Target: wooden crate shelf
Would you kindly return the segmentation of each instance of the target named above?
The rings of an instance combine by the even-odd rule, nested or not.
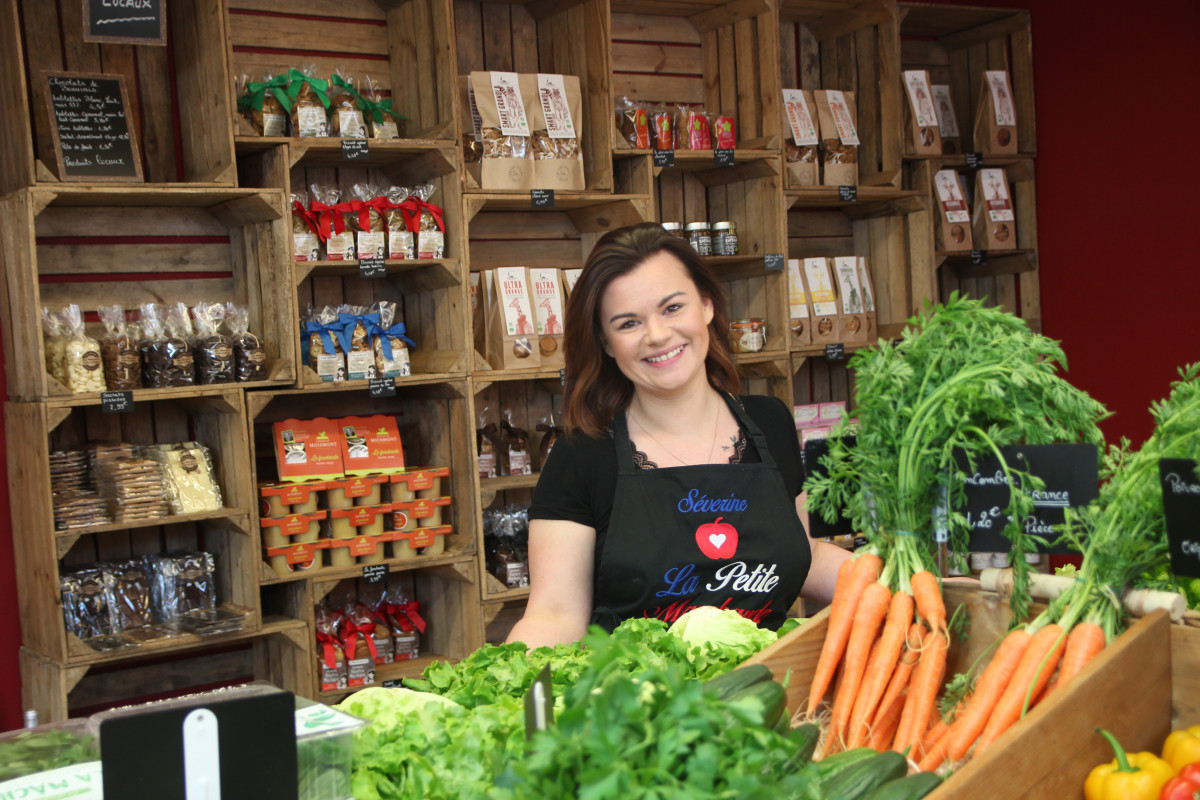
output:
[[[23,532],[17,541],[16,558],[23,645],[64,666],[105,662],[124,653],[101,655],[66,633],[60,596],[60,575],[74,568],[182,548],[206,550],[214,555],[217,602],[248,610],[246,631],[258,630],[255,575],[245,568],[257,560],[257,549],[249,524],[249,508],[256,504],[250,474],[242,390],[209,388],[196,397],[167,397],[135,405],[127,414],[105,414],[96,406],[54,407],[46,403],[8,403],[5,408],[11,496],[23,500],[10,506],[14,529]],[[50,453],[57,450],[85,448],[89,443],[122,441],[134,444],[192,441],[208,446],[226,509],[210,514],[193,514],[128,525],[107,525],[56,531],[50,485]]]
[[[59,183],[49,166],[54,164],[49,131],[34,117],[34,101],[26,90],[37,82],[43,69],[123,75],[129,96],[130,134],[138,140],[147,183],[168,184],[179,182],[217,186],[235,186],[232,98],[212,88],[230,85],[224,43],[227,36],[219,0],[182,0],[172,3],[168,16],[168,46],[141,46],[83,41],[83,6],[71,0],[21,0],[0,11],[0,52],[8,79],[0,90],[0,100],[6,110],[6,134],[0,144],[0,195],[28,185]]]
[[[232,301],[249,309],[250,330],[262,336],[267,352],[268,380],[259,385],[288,385],[295,382],[296,324],[283,311],[294,305],[291,283],[281,271],[290,252],[289,221],[284,216],[281,192],[230,189],[73,187],[30,187],[0,199],[0,236],[8,245],[4,251],[4,335],[9,397],[30,401],[71,394],[45,371],[45,348],[39,315],[43,305],[56,308],[76,302],[86,314],[107,303],[120,303],[128,310],[146,302]],[[100,323],[87,324],[93,337],[103,332]],[[96,402],[94,394],[83,401]]]
[[[352,579],[362,576],[363,565],[344,567],[323,566],[294,572],[287,576],[281,576],[264,563],[259,571],[260,583],[263,587],[290,582],[312,580],[323,581]],[[474,551],[459,544],[452,552],[435,556],[421,555],[408,559],[386,559],[378,563],[386,564],[390,572],[401,572],[450,565],[460,565],[468,562],[473,569]]]

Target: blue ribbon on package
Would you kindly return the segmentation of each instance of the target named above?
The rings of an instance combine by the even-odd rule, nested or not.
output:
[[[339,329],[339,323],[324,324],[316,321],[306,321],[303,326],[303,330],[306,337],[314,333],[319,334],[326,354],[333,354],[337,351],[331,334],[336,333]],[[307,359],[308,348],[304,347],[302,351]]]
[[[354,330],[360,322],[369,330],[370,326],[379,322],[378,314],[372,314],[358,315],[340,312],[338,321],[333,329],[335,334],[342,346],[343,352],[350,354],[351,350]]]
[[[378,337],[384,357],[390,362],[394,357],[390,340],[392,337],[401,339],[415,349],[418,345],[406,335],[406,326],[402,322],[394,324],[388,328],[384,328],[378,324],[378,317],[376,313],[376,323],[368,326],[368,330],[372,336]]]

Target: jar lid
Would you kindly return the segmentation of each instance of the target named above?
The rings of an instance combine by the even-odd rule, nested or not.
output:
[[[667,231],[679,231],[682,227],[681,223],[675,222],[664,222],[660,224],[662,228]]]
[[[686,224],[686,230],[688,231],[707,230],[709,226],[707,222],[695,222]]]
[[[730,230],[732,227],[732,223],[728,221],[724,221],[720,222],[717,222],[712,225],[712,231],[725,230]]]

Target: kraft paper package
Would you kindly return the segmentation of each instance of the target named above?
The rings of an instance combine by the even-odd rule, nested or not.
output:
[[[942,140],[942,154],[957,154],[961,152],[960,130],[956,111],[949,85],[941,84],[932,84],[931,88],[939,127],[939,134]]]
[[[902,74],[907,102],[905,106],[905,127],[909,130],[910,136],[906,151],[921,155],[932,155],[941,154],[942,148],[940,129],[928,71],[922,70],[906,70]]]
[[[812,325],[813,314],[811,310],[805,283],[802,274],[802,268],[800,259],[788,259],[789,323],[793,343],[804,345],[811,344],[813,340]]]
[[[873,282],[865,256],[856,258],[858,276],[863,298],[863,315],[866,321],[867,343],[873,343],[878,340],[877,317],[874,296]]]
[[[864,293],[860,282],[858,268],[858,258],[854,256],[832,258],[839,301],[839,309],[841,316],[842,342],[849,344],[864,344],[868,342],[868,327],[865,309]]]
[[[480,169],[480,187],[486,189],[500,191],[528,191],[535,187],[531,140],[532,132],[526,111],[522,85],[516,72],[477,71],[470,74],[470,83],[479,117],[482,146]]]
[[[807,296],[810,300],[813,312],[812,323],[812,343],[817,344],[835,343],[841,341],[840,320],[834,286],[827,258],[821,257],[803,258],[802,267],[802,274],[805,284]]]
[[[821,143],[823,153],[822,184],[831,186],[858,185],[858,150],[860,143],[856,128],[857,122],[853,93],[833,90],[816,90],[813,95],[817,106]]]
[[[540,367],[542,363],[541,351],[537,344],[536,325],[528,273],[525,267],[505,267],[494,269],[488,290],[486,359],[494,369],[514,369]]]
[[[519,75],[519,79],[529,125],[532,131],[532,153],[534,165],[534,184],[537,188],[552,189],[556,191],[583,191],[586,187],[581,143],[582,97],[578,76],[540,73]]]
[[[962,178],[958,172],[952,169],[943,169],[935,173],[933,181],[938,205],[935,227],[936,246],[938,250],[949,252],[963,252],[972,250],[974,245],[970,215]]]
[[[784,89],[783,94],[787,127],[784,134],[786,178],[788,187],[804,187],[818,185],[820,180],[819,153],[819,139],[817,129],[818,114],[812,91],[798,89]]]
[[[1007,72],[1002,70],[991,70],[983,72],[982,87],[976,112],[974,133],[976,150],[985,155],[1017,155],[1018,149],[1017,124],[1015,106]]]
[[[564,366],[563,347],[564,322],[563,281],[560,270],[553,268],[529,268],[528,272],[533,302],[538,347],[542,367]]]
[[[1015,221],[1015,214],[1005,170],[1001,168],[986,168],[978,170],[977,175],[973,223],[976,248],[986,250],[1009,250],[1018,248]]]

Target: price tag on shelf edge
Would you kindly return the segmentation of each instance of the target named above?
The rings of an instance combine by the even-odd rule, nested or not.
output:
[[[369,159],[369,143],[367,139],[341,139],[341,149],[343,160],[365,160]]]
[[[380,583],[386,580],[389,574],[389,565],[385,564],[369,564],[362,567],[362,578],[365,583],[369,584]]]
[[[653,149],[653,165],[656,167],[675,167],[675,154],[674,150],[667,150]]]
[[[107,391],[102,393],[101,397],[102,407],[102,413],[127,413],[133,411],[133,398],[132,391]]]
[[[383,681],[380,685],[381,687],[386,689],[397,688],[403,688],[403,679],[392,679]]]
[[[377,377],[369,379],[368,390],[369,388],[369,396],[373,398],[386,397],[392,397],[396,396],[396,385],[394,377]]]
[[[371,256],[359,259],[359,273],[361,278],[381,278],[386,277],[386,269],[384,256]]]
[[[764,266],[764,271],[776,271],[781,272],[785,269],[786,261],[784,254],[778,253],[768,253],[763,256]]]
[[[714,162],[717,167],[727,167],[735,165],[735,150],[731,149],[716,149],[714,152]]]
[[[532,207],[537,208],[555,208],[555,192],[551,189],[534,189],[530,192]]]
[[[965,154],[965,164],[968,169],[979,169],[983,167],[983,157],[982,153],[976,152]]]
[[[855,185],[838,185],[838,198],[840,202],[857,202],[857,193],[858,187]]]
[[[970,260],[973,265],[983,265],[987,264],[987,250],[972,249],[970,252]]]
[[[825,345],[825,357],[827,361],[841,361],[845,359],[844,343],[838,342],[836,343],[829,343]]]

